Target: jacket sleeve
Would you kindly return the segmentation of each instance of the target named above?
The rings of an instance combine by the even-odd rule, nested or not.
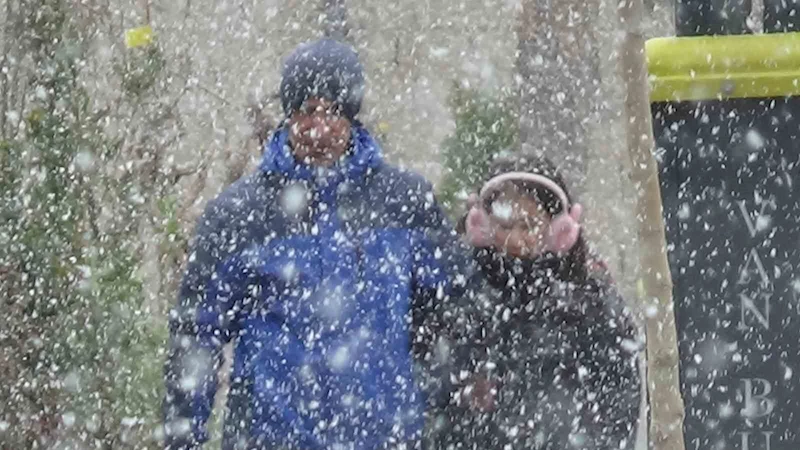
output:
[[[411,307],[411,326],[412,352],[423,373],[423,379],[429,392],[429,399],[433,402],[443,402],[450,392],[450,381],[457,366],[452,359],[460,353],[461,345],[453,341],[459,337],[454,331],[465,326],[464,307],[468,283],[474,270],[469,250],[455,232],[435,199],[430,186],[424,186],[420,191],[418,202],[419,226],[414,232],[416,236],[413,259],[413,295]]]
[[[564,360],[563,383],[568,386],[566,390],[570,412],[565,414],[542,413],[543,420],[559,417],[562,423],[545,425],[543,429],[560,430],[547,448],[558,449],[577,444],[581,448],[595,450],[614,448],[619,449],[633,448],[639,417],[641,393],[641,381],[638,363],[641,342],[632,316],[613,286],[604,283],[599,289],[586,292],[577,292],[574,304],[580,305],[581,311],[571,311],[565,320],[569,322],[570,315],[583,325],[571,329],[577,333],[572,336],[576,343]]]
[[[595,324],[597,335],[582,354],[587,360],[586,364],[589,368],[589,375],[587,381],[587,431],[596,448],[633,448],[640,415],[641,387],[641,375],[639,369],[639,361],[642,341],[630,310],[624,306],[624,301],[613,286],[607,285],[602,291],[605,298],[610,299],[604,308],[603,323]]]
[[[214,201],[198,221],[195,235],[180,288],[178,301],[169,314],[169,338],[167,359],[165,367],[166,396],[163,407],[165,442],[168,449],[186,449],[197,448],[207,440],[206,425],[212,408],[217,387],[217,373],[222,361],[222,348],[230,339],[235,296],[231,286],[237,286],[236,278],[244,275],[238,267],[226,267],[224,263],[233,238],[221,224],[225,215]]]

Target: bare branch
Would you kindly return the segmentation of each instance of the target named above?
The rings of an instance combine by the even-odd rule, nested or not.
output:
[[[324,0],[324,30],[325,36],[339,40],[344,40],[348,37],[349,29],[347,22],[347,10],[345,0]]]
[[[10,101],[9,96],[9,75],[10,70],[8,66],[11,50],[11,37],[9,32],[14,16],[11,4],[11,0],[6,0],[6,11],[3,30],[4,38],[2,58],[0,61],[0,86],[2,86],[2,90],[0,93],[0,136],[5,140],[8,136],[6,127],[7,123],[7,115],[10,109],[9,106]]]

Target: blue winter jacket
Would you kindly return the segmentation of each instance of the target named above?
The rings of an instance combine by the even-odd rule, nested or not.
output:
[[[234,354],[223,447],[249,449],[380,449],[420,443],[426,401],[431,399],[422,382],[432,378],[437,358],[431,351],[436,328],[444,323],[440,311],[460,290],[469,270],[469,259],[435,201],[430,185],[417,175],[383,163],[378,146],[363,127],[353,127],[351,154],[328,171],[297,163],[287,143],[287,131],[281,128],[271,139],[258,172],[236,182],[210,203],[199,221],[176,307],[170,314],[171,341],[166,370],[165,432],[168,448],[194,448],[207,439],[206,425],[214,400],[223,345],[232,340]]]

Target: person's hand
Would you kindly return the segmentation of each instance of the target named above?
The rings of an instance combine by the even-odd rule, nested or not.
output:
[[[480,248],[487,247],[492,244],[494,235],[488,214],[479,204],[479,199],[476,194],[472,194],[467,201],[468,213],[465,224],[465,232],[467,240],[472,246]]]
[[[490,380],[483,376],[477,376],[472,378],[463,391],[462,397],[470,409],[483,412],[489,412],[495,410],[495,399],[497,392],[496,385]]]
[[[467,210],[471,209],[474,206],[478,204],[480,200],[478,194],[474,193],[470,194],[467,200]]]

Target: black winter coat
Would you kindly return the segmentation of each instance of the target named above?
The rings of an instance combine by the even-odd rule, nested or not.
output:
[[[565,281],[557,274],[560,261],[554,257],[531,261],[509,260],[483,250],[476,254],[484,276],[473,290],[471,321],[479,320],[479,324],[471,323],[465,333],[472,346],[460,372],[478,372],[473,378],[487,378],[497,389],[494,409],[486,414],[474,411],[454,400],[438,417],[439,435],[435,447],[454,449],[543,449],[552,450],[579,449],[620,449],[633,448],[639,416],[641,383],[638,365],[640,342],[634,320],[609,278],[591,274],[577,284]]]

